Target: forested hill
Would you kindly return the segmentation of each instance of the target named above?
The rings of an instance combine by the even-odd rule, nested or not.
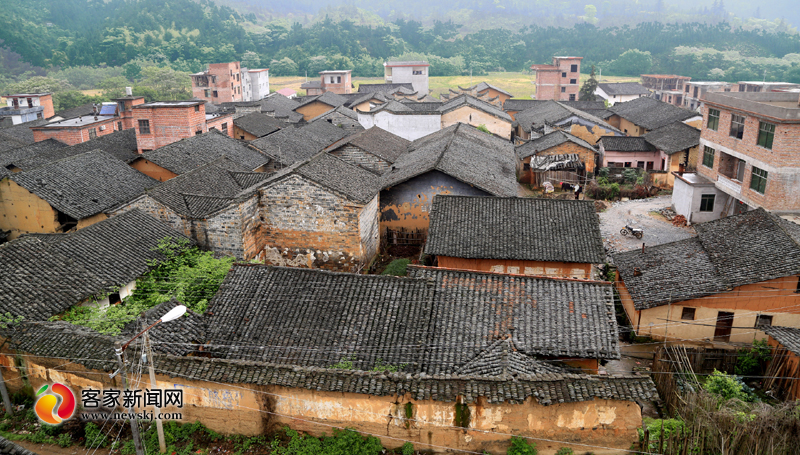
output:
[[[476,76],[488,71],[520,71],[535,63],[548,63],[553,55],[568,54],[585,56],[584,69],[596,64],[608,75],[637,75],[648,72],[678,73],[698,79],[738,80],[761,79],[766,71],[767,80],[789,79],[800,83],[800,38],[797,34],[744,29],[725,22],[664,24],[651,22],[619,27],[598,27],[587,22],[568,27],[528,25],[514,31],[506,28],[486,29],[463,35],[462,23],[435,21],[424,27],[421,22],[401,19],[373,25],[360,25],[350,20],[336,21],[326,18],[304,25],[279,21],[261,25],[253,12],[245,13],[205,0],[1,0],[0,5],[0,38],[7,50],[0,50],[0,76],[10,81],[19,78],[27,67],[16,60],[15,52],[23,62],[48,69],[81,66],[167,65],[182,71],[200,71],[207,63],[240,60],[249,67],[270,66],[272,75],[310,75],[324,69],[353,68],[356,76],[382,76],[382,61],[394,57],[425,58],[432,62],[431,75],[452,75],[472,71]]]

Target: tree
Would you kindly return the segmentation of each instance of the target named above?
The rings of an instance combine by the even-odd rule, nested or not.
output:
[[[255,69],[260,68],[261,64],[260,58],[258,54],[251,51],[247,51],[242,55],[241,62],[241,66],[251,69]]]
[[[579,100],[584,101],[596,101],[597,98],[595,94],[598,84],[598,82],[595,78],[595,67],[596,66],[592,65],[589,79],[584,83],[580,90],[579,95]]]
[[[649,51],[643,52],[637,49],[629,49],[623,53],[615,60],[610,64],[609,72],[617,75],[628,76],[639,76],[642,74],[647,74],[650,70],[652,66],[652,57]]]
[[[291,76],[298,75],[299,68],[295,61],[287,57],[285,57],[279,60],[272,60],[270,63],[270,73],[275,76]]]
[[[141,66],[135,62],[127,62],[123,67],[123,74],[128,80],[134,81],[139,78],[142,70]]]
[[[5,91],[10,94],[21,93],[55,93],[72,89],[74,88],[68,81],[40,76],[35,76],[23,81],[7,85]]]
[[[593,25],[597,24],[598,20],[595,16],[596,16],[597,12],[597,8],[593,5],[585,5],[584,9],[584,13],[583,20],[588,23]]]

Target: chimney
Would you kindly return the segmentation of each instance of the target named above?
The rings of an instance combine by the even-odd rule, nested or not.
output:
[[[126,96],[132,96],[132,87],[127,87],[125,88]]]

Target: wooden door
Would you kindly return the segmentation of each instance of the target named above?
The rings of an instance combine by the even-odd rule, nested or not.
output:
[[[720,312],[719,311],[714,335],[714,341],[718,341],[729,342],[731,333],[732,330],[734,313],[728,312]]]

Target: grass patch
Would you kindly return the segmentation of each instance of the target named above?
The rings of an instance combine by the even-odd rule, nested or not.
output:
[[[397,259],[392,261],[381,274],[382,275],[406,276],[407,272],[407,266],[411,263],[411,259]]]

